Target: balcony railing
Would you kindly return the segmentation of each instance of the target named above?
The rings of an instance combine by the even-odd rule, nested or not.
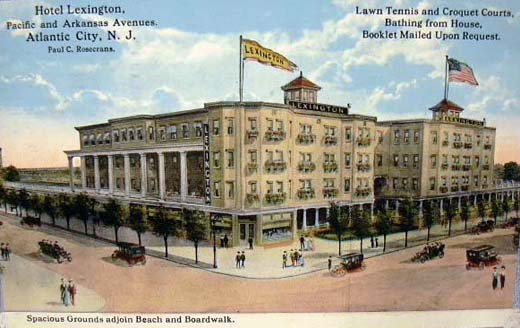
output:
[[[286,193],[284,192],[280,192],[276,193],[267,193],[265,196],[265,201],[267,204],[274,205],[282,204],[286,199]]]
[[[483,170],[489,170],[490,166],[488,164],[484,164],[482,167]]]
[[[316,167],[315,163],[308,161],[300,161],[298,164],[298,171],[305,173],[312,172],[316,169]]]
[[[455,186],[451,186],[451,191],[454,192],[458,192],[459,190],[459,186],[457,185]]]
[[[469,189],[469,185],[462,185],[461,188],[462,191],[468,191]]]
[[[248,172],[256,172],[258,168],[258,163],[254,162],[249,162],[246,167],[247,167]]]
[[[247,131],[247,135],[248,139],[256,139],[258,137],[259,131],[256,129],[252,129]]]
[[[471,142],[467,142],[465,143],[464,144],[464,148],[467,149],[472,149],[473,145]]]
[[[246,200],[248,204],[252,204],[259,201],[259,195],[256,193],[247,193],[246,196]]]
[[[448,163],[445,163],[441,164],[441,169],[443,170],[447,170],[449,166],[449,164]]]
[[[297,195],[299,199],[304,200],[311,199],[315,197],[315,193],[314,189],[300,189],[297,191]]]
[[[446,186],[441,186],[439,189],[440,192],[442,193],[446,193],[448,191],[448,187]]]
[[[327,145],[336,145],[338,140],[337,136],[330,135],[326,135],[324,138],[324,144]]]
[[[356,141],[357,141],[359,147],[360,146],[369,146],[371,143],[371,141],[370,137],[358,137]]]
[[[459,164],[452,164],[451,169],[454,171],[459,171],[461,169],[461,165]]]
[[[493,147],[492,146],[491,144],[484,144],[484,149],[489,150]]]
[[[370,171],[371,167],[370,164],[364,163],[357,163],[357,170],[360,172],[366,172]]]
[[[453,148],[458,149],[462,148],[463,145],[462,142],[458,141],[454,141],[456,142],[453,142]]]
[[[488,184],[482,184],[482,189],[487,189],[488,188]]]
[[[314,143],[315,141],[316,136],[314,134],[306,133],[300,133],[297,137],[297,142],[300,144],[306,145]]]
[[[370,187],[364,187],[358,186],[356,189],[356,196],[361,197],[365,197],[370,195],[372,190]]]
[[[275,131],[271,130],[267,130],[265,134],[265,139],[268,141],[281,141],[285,139],[286,137],[286,132],[282,130],[277,130]]]
[[[337,197],[338,193],[339,192],[337,188],[333,187],[324,187],[323,190],[323,197],[326,198],[333,198]]]
[[[442,142],[442,146],[448,146],[449,145],[449,141],[447,140],[443,140]]]
[[[471,164],[463,164],[462,169],[464,170],[462,171],[467,171],[471,170]]]
[[[287,167],[287,163],[285,161],[281,160],[269,160],[265,162],[265,166],[264,167],[267,173],[279,173],[285,171]]]
[[[328,173],[335,172],[338,170],[338,166],[337,162],[333,161],[329,161],[331,162],[324,162],[323,165],[323,169],[325,173]]]

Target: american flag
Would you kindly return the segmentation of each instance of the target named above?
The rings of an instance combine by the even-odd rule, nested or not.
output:
[[[449,74],[449,81],[467,83],[471,85],[479,85],[474,75],[472,68],[468,65],[462,62],[460,62],[452,58],[448,58]]]

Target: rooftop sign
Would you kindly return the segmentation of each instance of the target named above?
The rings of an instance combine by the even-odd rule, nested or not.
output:
[[[351,105],[349,104],[345,107],[338,106],[325,104],[315,103],[309,103],[287,100],[286,104],[294,108],[313,111],[332,113],[339,114],[348,115]]]

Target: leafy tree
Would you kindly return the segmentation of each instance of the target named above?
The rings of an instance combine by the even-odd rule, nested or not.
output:
[[[59,194],[58,199],[58,206],[60,215],[66,220],[66,225],[67,230],[70,230],[70,221],[71,219],[74,215],[74,209],[72,200],[70,196],[66,194]]]
[[[184,209],[182,213],[187,239],[194,243],[195,251],[195,263],[198,263],[198,246],[200,241],[206,239],[206,230],[207,226],[206,217],[204,213],[200,211],[194,211],[194,212]]]
[[[116,245],[119,241],[118,236],[118,232],[121,226],[123,226],[124,222],[123,214],[123,210],[121,206],[118,201],[113,198],[110,198],[107,203],[103,204],[103,208],[101,212],[101,220],[105,226],[109,226],[113,227],[114,231]]]
[[[96,236],[96,225],[98,225],[100,220],[99,217],[98,205],[98,201],[94,198],[89,196],[88,201],[88,206],[89,218],[92,220],[93,236]]]
[[[88,233],[88,222],[90,214],[90,197],[85,193],[81,193],[76,195],[73,199],[72,204],[74,213],[77,219],[83,222],[85,235],[89,234]]]
[[[341,247],[342,237],[344,232],[347,228],[348,224],[348,217],[340,208],[335,202],[331,202],[330,207],[328,219],[329,225],[331,229],[337,237],[338,241],[338,255],[341,256]]]
[[[498,202],[496,198],[492,200],[491,209],[492,214],[494,218],[495,226],[497,223],[497,219],[502,213],[502,209]]]
[[[41,219],[41,216],[44,211],[43,205],[43,201],[42,197],[38,194],[34,193],[30,196],[29,201],[29,207],[38,218]]]
[[[369,213],[360,209],[358,206],[353,206],[351,214],[351,228],[353,233],[360,241],[360,252],[363,253],[363,239],[370,235],[370,220]]]
[[[18,191],[18,202],[20,209],[20,213],[22,217],[23,215],[23,210],[24,208],[26,212],[26,216],[29,214],[27,213],[30,206],[30,202],[29,200],[30,196],[28,192],[23,188]]]
[[[486,200],[482,199],[478,202],[477,206],[478,214],[480,218],[484,221],[486,217],[486,206],[485,201]]]
[[[170,213],[163,207],[158,207],[154,215],[148,218],[152,231],[155,235],[163,237],[165,248],[165,257],[168,257],[168,238],[171,236],[177,236],[180,227],[177,220],[175,216]]]
[[[15,212],[17,216],[21,215],[19,212],[18,205],[19,207],[19,202],[18,193],[13,189],[12,189],[7,192],[7,201],[10,205],[10,206],[15,208]]]
[[[403,201],[402,205],[401,216],[401,224],[404,229],[405,235],[405,249],[408,245],[408,234],[409,230],[413,227],[416,222],[417,213],[417,209],[415,205],[415,202],[408,198]]]
[[[148,227],[147,221],[146,221],[144,208],[141,206],[130,206],[128,217],[126,222],[129,227],[137,233],[139,246],[140,244],[140,247],[142,243],[141,238],[142,233],[145,233]]]
[[[3,204],[5,211],[6,214],[7,212],[7,198],[8,192],[7,190],[0,181],[0,204]]]
[[[471,206],[469,200],[466,198],[465,197],[461,205],[461,209],[460,216],[461,218],[464,222],[464,231],[468,230],[467,229],[467,224],[470,218],[471,208]]]
[[[427,228],[427,241],[431,240],[430,239],[430,233],[431,229],[435,223],[439,221],[440,216],[439,209],[433,202],[435,201],[431,200],[429,201],[424,201],[423,210],[423,220],[424,224]]]
[[[392,227],[392,215],[390,211],[386,210],[382,210],[378,212],[377,219],[375,223],[375,226],[377,233],[383,235],[383,252],[387,251],[386,250],[386,240],[387,234],[391,233]]]
[[[448,221],[448,236],[452,236],[451,235],[452,222],[455,217],[457,214],[457,210],[458,210],[455,203],[450,200],[446,209],[446,217]]]
[[[502,211],[504,214],[504,220],[507,221],[508,212],[512,209],[511,208],[507,195],[503,200],[501,206],[502,204]]]
[[[9,166],[3,169],[3,177],[6,181],[17,182],[15,181],[20,181],[20,175],[18,169],[12,165]]]
[[[515,210],[517,218],[518,216],[519,218],[520,204],[520,198],[518,195],[515,200],[514,198],[513,205],[513,209]]]
[[[58,214],[58,208],[56,205],[56,199],[55,197],[48,194],[44,196],[42,207],[43,207],[43,212],[48,215],[51,219],[52,221],[52,225],[56,225],[56,218]]]
[[[509,162],[504,164],[503,169],[503,179],[505,180],[520,181],[520,166],[515,162]]]

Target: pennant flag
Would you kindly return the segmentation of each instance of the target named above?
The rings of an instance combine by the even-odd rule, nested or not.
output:
[[[474,75],[472,68],[468,65],[462,62],[460,62],[452,58],[448,58],[449,74],[449,82],[459,82],[477,86],[478,83]]]
[[[266,48],[262,46],[257,42],[252,40],[247,39],[243,39],[244,55],[244,60],[254,60],[262,64],[286,70],[292,72],[297,69],[297,65],[288,59],[284,56],[270,49]]]

